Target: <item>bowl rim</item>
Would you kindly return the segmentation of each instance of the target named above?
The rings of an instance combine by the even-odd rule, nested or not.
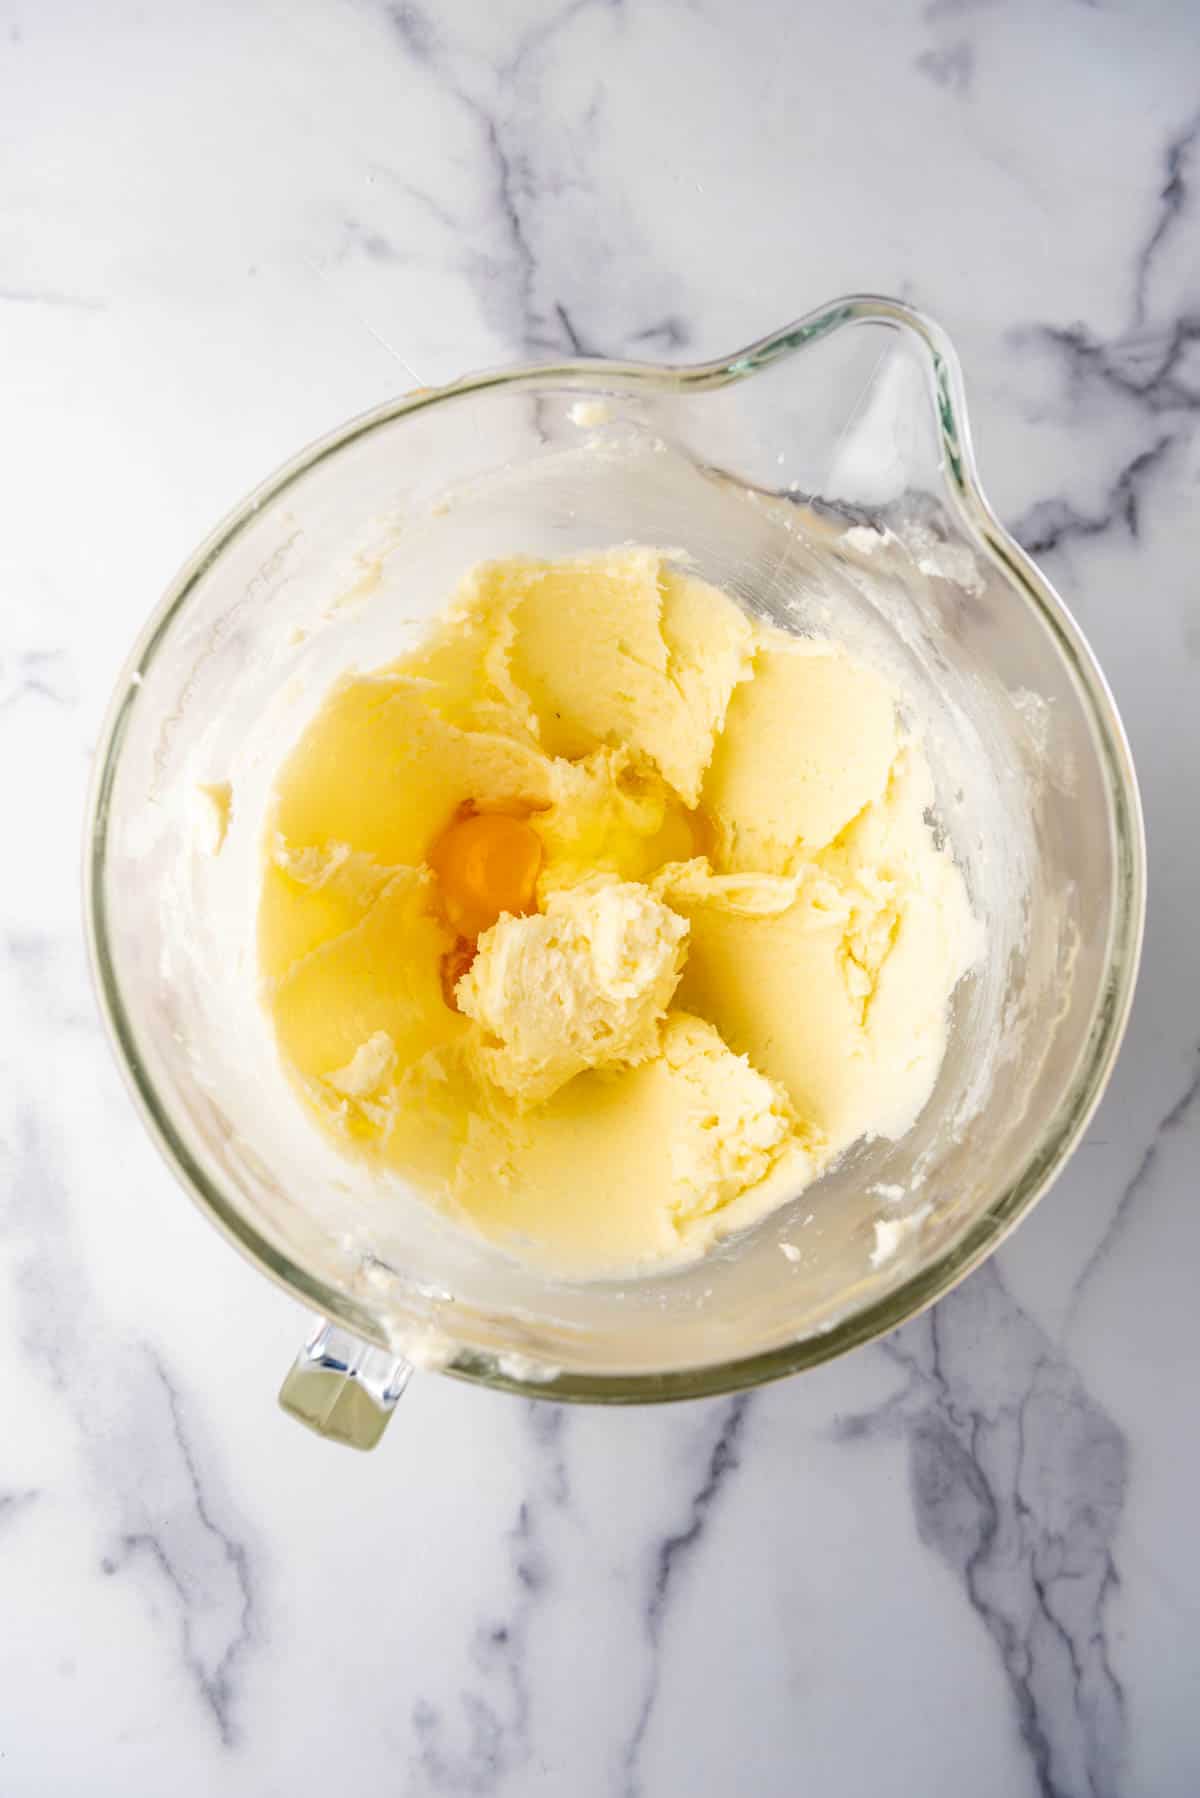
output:
[[[98,740],[85,812],[83,875],[84,925],[93,982],[113,1053],[149,1134],[183,1188],[237,1249],[276,1285],[367,1340],[392,1349],[386,1330],[367,1305],[296,1264],[236,1206],[185,1140],[148,1074],[113,965],[104,879],[109,805],[122,745],[146,670],[199,581],[262,509],[322,462],[384,425],[453,398],[500,389],[593,388],[607,379],[631,388],[681,395],[735,384],[845,327],[881,323],[907,336],[922,352],[948,495],[966,535],[1007,577],[1046,624],[1089,709],[1106,779],[1116,851],[1114,909],[1106,969],[1087,1041],[1081,1050],[1068,1099],[1018,1175],[945,1251],[886,1293],[827,1329],[742,1358],[652,1373],[586,1373],[541,1366],[523,1356],[519,1373],[491,1352],[464,1346],[439,1372],[525,1396],[604,1403],[643,1403],[711,1396],[746,1389],[817,1365],[888,1333],[945,1295],[992,1253],[1046,1192],[1074,1150],[1101,1099],[1120,1048],[1134,995],[1145,920],[1146,856],[1142,808],[1129,745],[1113,696],[1086,640],[1057,591],[996,517],[980,484],[971,440],[961,365],[946,332],[922,311],[883,295],[857,294],[840,297],[725,357],[685,366],[584,357],[487,370],[435,388],[417,388],[367,411],[320,437],[268,476],[221,521],[175,575],[137,638],[116,683]]]

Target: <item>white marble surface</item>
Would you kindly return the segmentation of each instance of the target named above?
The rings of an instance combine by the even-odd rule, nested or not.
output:
[[[2,1],[0,23],[0,740],[4,825],[0,886],[0,1592],[0,1791],[6,1794],[550,1794],[722,1798],[724,1794],[1183,1795],[1200,1791],[1200,1558],[1196,1551],[1200,1100],[1200,835],[1196,802],[1200,730],[1200,17],[1190,0],[786,4],[786,0],[415,0]],[[933,310],[960,342],[989,493],[1061,586],[1106,664],[1133,739],[1148,813],[1152,905],[1140,997],[1113,1087],[1071,1169],[998,1260],[891,1342],[755,1396],[656,1412],[561,1412],[422,1377],[374,1458],[338,1453],[287,1422],[272,1401],[304,1323],[183,1201],[139,1129],[101,1037],[80,948],[77,869],[80,796],[105,697],[132,633],[193,541],[257,478],[313,435],[401,388],[536,350],[715,354],[855,286],[895,292]]]

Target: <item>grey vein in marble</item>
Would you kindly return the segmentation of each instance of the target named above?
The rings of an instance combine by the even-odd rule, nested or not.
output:
[[[9,656],[0,656],[0,712],[26,698],[43,699],[57,706],[69,707],[78,703],[80,690],[76,672],[67,653],[62,650],[33,649]]]
[[[1138,537],[1142,499],[1147,485],[1169,458],[1186,425],[1190,431],[1200,404],[1200,297],[1179,312],[1155,308],[1153,291],[1164,250],[1186,223],[1196,223],[1190,178],[1191,164],[1200,136],[1199,110],[1168,141],[1162,157],[1164,177],[1152,223],[1130,256],[1135,274],[1128,327],[1106,338],[1081,321],[1068,326],[1042,325],[1010,334],[1014,348],[1040,344],[1062,363],[1066,379],[1068,406],[1078,411],[1086,394],[1099,391],[1128,408],[1138,432],[1150,431],[1150,437],[1126,455],[1097,510],[1084,509],[1061,495],[1047,496],[1032,505],[1013,527],[1020,541],[1034,555],[1049,555],[1074,539],[1102,536],[1118,525]]]
[[[1132,1177],[1122,1190],[1106,1230],[1085,1264],[1073,1287],[1066,1322],[1068,1330],[1077,1317],[1084,1295],[1103,1266],[1107,1264],[1124,1234],[1136,1202],[1154,1176],[1167,1141],[1184,1127],[1200,1099],[1200,1044],[1193,1057],[1194,1065],[1185,1089],[1159,1120]]]
[[[1141,325],[1148,312],[1148,292],[1154,267],[1166,241],[1185,214],[1190,198],[1188,178],[1192,156],[1200,136],[1200,110],[1197,110],[1178,133],[1169,140],[1164,157],[1164,184],[1159,197],[1159,215],[1144,245],[1137,256],[1134,310],[1135,322]]]
[[[409,0],[387,7],[386,15],[405,56],[425,70],[475,123],[492,203],[487,210],[496,238],[488,248],[470,248],[462,264],[485,313],[504,340],[531,354],[601,355],[620,345],[599,345],[579,321],[574,300],[570,305],[552,275],[553,259],[541,255],[537,238],[545,223],[543,202],[564,192],[570,178],[550,165],[544,121],[546,104],[537,73],[538,60],[573,24],[589,13],[623,16],[623,0],[576,0],[550,9],[546,18],[515,35],[504,56],[490,60],[448,42],[441,19]],[[676,348],[687,339],[687,327],[678,313],[667,313],[628,333],[629,341],[660,341]],[[422,190],[417,197],[436,217],[447,212],[434,195]],[[585,134],[589,115],[585,113],[578,129]]]
[[[47,289],[29,289],[0,287],[0,304],[24,305],[63,309],[71,311],[98,312],[106,310],[108,302],[90,296]]]
[[[1189,372],[1189,358],[1200,343],[1200,316],[1185,314],[1155,328],[1140,322],[1108,341],[1095,335],[1082,323],[1068,328],[1043,326],[1031,332],[1013,333],[1014,344],[1040,341],[1065,360],[1070,388],[1075,395],[1094,381],[1152,414],[1193,412],[1200,407],[1200,356],[1195,369]]]
[[[942,48],[923,52],[915,59],[915,67],[936,85],[952,93],[963,95],[969,91],[974,73],[974,49],[969,39],[958,39]]]
[[[843,1421],[839,1432],[847,1441],[875,1432],[898,1432],[906,1438],[918,1535],[962,1579],[968,1600],[1000,1654],[1041,1798],[1118,1798],[1126,1724],[1126,1699],[1110,1654],[1109,1602],[1119,1582],[1112,1547],[1125,1503],[1129,1451],[1122,1431],[1085,1388],[1063,1353],[1008,1295],[993,1261],[926,1315],[901,1329],[881,1349],[905,1374],[904,1390],[879,1411]]]
[[[40,1378],[74,1419],[95,1496],[98,1523],[113,1543],[101,1571],[145,1581],[151,1615],[168,1596],[182,1667],[225,1746],[238,1740],[238,1675],[259,1627],[250,1555],[239,1526],[226,1519],[230,1504],[213,1490],[213,1458],[200,1462],[185,1401],[152,1344],[114,1331],[92,1286],[74,1236],[69,1203],[39,1093],[29,1087],[29,1071],[13,1061],[2,1084],[5,1199],[0,1224],[14,1260],[14,1284],[24,1344],[26,1378]],[[83,976],[77,952],[64,941],[28,939],[0,965],[8,987],[3,996],[8,1016],[31,1031],[35,1017],[63,1034],[80,1026],[75,1000]]]
[[[507,1614],[480,1624],[470,1645],[473,1681],[460,1692],[457,1718],[422,1696],[413,1706],[412,1721],[417,1747],[412,1790],[484,1795],[527,1766],[532,1749],[530,1695],[527,1666],[530,1633],[552,1574],[547,1538],[547,1514],[565,1509],[570,1495],[564,1447],[568,1413],[553,1405],[531,1404],[525,1408],[535,1474],[504,1543],[513,1584],[513,1599]]]
[[[1140,532],[1140,509],[1143,486],[1147,478],[1157,469],[1173,446],[1174,438],[1168,434],[1162,436],[1149,448],[1139,452],[1120,470],[1097,512],[1086,512],[1061,495],[1036,502],[1013,526],[1016,536],[1030,554],[1036,556],[1048,555],[1073,540],[1102,536],[1118,526],[1123,526],[1135,541]]]
[[[635,344],[650,344],[672,350],[685,349],[690,342],[691,334],[686,320],[678,314],[668,314],[659,320],[631,333],[630,341]]]
[[[4,1527],[35,1502],[41,1495],[37,1489],[29,1488],[22,1490],[0,1490],[0,1528]]]
[[[496,108],[463,85],[458,60],[448,56],[442,34],[432,18],[410,0],[386,9],[403,50],[432,74],[475,122],[491,179],[496,215],[502,227],[502,247],[497,256],[474,252],[470,261],[486,308],[498,308],[501,327],[531,352],[561,347],[561,339],[534,302],[536,259],[526,228],[526,211],[536,201],[537,189],[532,159],[510,140],[508,125]],[[527,48],[519,43],[509,60],[505,72],[510,83],[516,78]]]
[[[750,1393],[739,1394],[718,1410],[716,1431],[705,1464],[702,1480],[690,1498],[686,1519],[680,1528],[664,1538],[654,1549],[650,1592],[643,1616],[649,1652],[649,1666],[641,1705],[623,1756],[622,1798],[639,1798],[643,1791],[640,1767],[642,1751],[659,1696],[663,1637],[670,1604],[680,1572],[701,1546],[707,1524],[733,1472],[739,1467],[741,1446],[751,1402]]]
[[[160,1357],[147,1344],[143,1350],[165,1399],[170,1434],[186,1477],[190,1505],[182,1520],[170,1516],[154,1528],[129,1529],[121,1535],[119,1549],[101,1564],[104,1574],[114,1576],[139,1556],[148,1556],[178,1599],[181,1648],[184,1660],[215,1721],[223,1744],[231,1745],[236,1738],[234,1706],[238,1663],[254,1636],[254,1584],[246,1546],[215,1517],[183,1416],[183,1402]]]

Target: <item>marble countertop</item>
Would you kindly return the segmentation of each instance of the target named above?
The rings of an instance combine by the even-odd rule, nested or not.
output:
[[[1200,1790],[1200,1557],[1196,1553],[1200,1099],[1200,839],[1196,803],[1200,716],[1200,14],[1184,1],[802,5],[777,0],[217,1],[147,7],[122,0],[4,0],[0,7],[0,741],[6,841],[0,880],[0,1586],[0,1791],[6,1794],[572,1794],[572,1798],[879,1793],[1183,1798]],[[320,1444],[276,1412],[273,1394],[305,1327],[300,1311],[241,1262],[178,1193],[134,1117],[100,1031],[79,936],[80,799],[105,700],[129,640],[177,565],[225,508],[303,442],[396,391],[520,355],[577,350],[693,358],[726,350],[843,290],[895,292],[940,317],[962,350],[984,480],[998,510],[1055,579],[1104,661],[1133,740],[1148,817],[1152,899],[1139,999],[1111,1090],[1066,1175],[1004,1251],[933,1312],[883,1344],[758,1394],[653,1412],[564,1411],[419,1377],[381,1450],[367,1459]]]

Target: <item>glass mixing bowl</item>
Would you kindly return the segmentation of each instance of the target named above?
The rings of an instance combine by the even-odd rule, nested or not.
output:
[[[327,1433],[364,1445],[375,1439],[414,1362],[531,1396],[638,1402],[729,1391],[816,1364],[900,1324],[977,1266],[1045,1190],[1081,1135],[1113,1064],[1134,988],[1144,908],[1144,844],[1134,772],[1114,703],[1079,631],[1049,584],[992,516],[975,477],[958,362],[940,329],[901,303],[861,296],[838,301],[726,359],[684,368],[585,361],[507,370],[397,399],[323,439],[263,484],[202,546],[167,592],[123,672],[99,750],[87,844],[87,913],[97,984],[117,1053],[147,1124],[183,1184],[246,1255],[324,1319],[284,1387],[284,1404]],[[283,1076],[255,990],[254,915],[263,806],[278,763],[340,672],[390,661],[421,632],[473,561],[501,554],[559,555],[627,540],[684,553],[702,575],[787,629],[832,634],[888,672],[923,727],[939,793],[933,824],[951,840],[986,931],[987,957],[956,993],[945,1061],[929,1105],[903,1141],[867,1141],[771,1219],[692,1266],[619,1282],[557,1282],[456,1231],[414,1194],[384,1191],[315,1134]]]

